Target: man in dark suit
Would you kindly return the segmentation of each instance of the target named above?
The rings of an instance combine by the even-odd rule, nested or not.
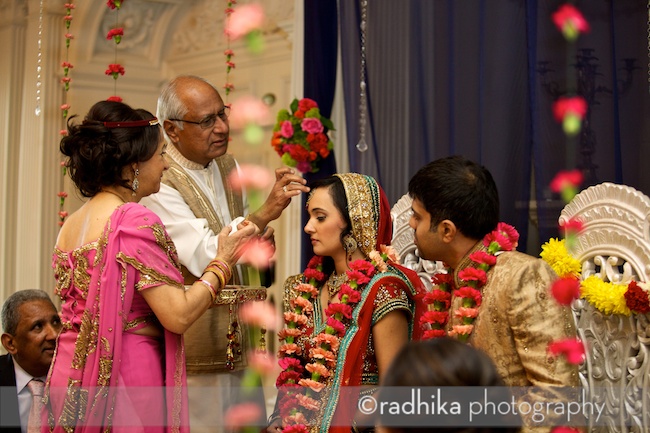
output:
[[[32,394],[28,385],[32,380],[40,380],[44,382],[53,357],[57,337],[61,327],[61,322],[55,307],[48,295],[43,290],[28,289],[13,293],[3,304],[1,316],[3,330],[1,342],[8,354],[0,356],[0,419],[0,431],[5,432],[26,433],[28,420],[32,403]]]

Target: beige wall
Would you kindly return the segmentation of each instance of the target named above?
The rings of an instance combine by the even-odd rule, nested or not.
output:
[[[83,115],[92,104],[113,94],[117,83],[117,93],[130,105],[154,111],[159,88],[168,79],[178,74],[193,74],[205,77],[220,88],[225,82],[225,39],[222,35],[225,1],[129,0],[119,12],[119,22],[125,29],[125,35],[117,51],[117,62],[123,64],[127,72],[115,82],[103,72],[115,60],[114,42],[105,40],[105,34],[115,22],[115,12],[108,9],[104,0],[77,2],[70,31],[75,37],[67,54],[74,66],[70,91],[65,95],[59,82],[62,75],[61,61],[66,60],[63,1],[46,1],[43,20],[41,116],[34,115],[36,103],[36,68],[39,13],[39,0],[0,2],[0,54],[5,61],[0,63],[0,200],[4,205],[0,213],[0,302],[17,289],[42,288],[52,292],[54,283],[51,267],[51,252],[57,236],[58,191],[65,190],[71,195],[66,202],[66,210],[71,213],[83,203],[68,180],[64,180],[60,170],[59,131],[65,126],[59,107],[66,95],[72,114]],[[230,100],[246,93],[259,97],[272,92],[277,97],[272,112],[287,106],[293,97],[301,97],[294,89],[302,89],[301,68],[292,69],[292,65],[300,65],[301,48],[294,53],[294,4],[285,0],[263,0],[268,19],[265,31],[266,50],[259,56],[250,55],[240,44],[233,43],[236,66],[229,79],[237,87]],[[299,260],[296,254],[289,256],[288,251],[298,251],[299,207],[294,205],[274,224],[279,254],[275,294],[286,276],[299,272]],[[280,159],[270,148],[271,125],[265,125],[267,139],[258,147],[250,148],[234,130],[231,151],[241,162],[257,163],[272,168],[280,166]]]

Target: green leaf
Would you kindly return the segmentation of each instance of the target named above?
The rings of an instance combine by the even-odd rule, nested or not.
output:
[[[329,119],[322,117],[321,119],[321,123],[322,123],[324,127],[331,131],[335,131],[334,125],[333,124],[330,119]]]
[[[291,103],[290,106],[290,108],[293,114],[294,113],[297,111],[298,107],[298,99],[294,99]]]

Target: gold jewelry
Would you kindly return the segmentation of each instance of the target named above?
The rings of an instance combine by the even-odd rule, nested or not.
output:
[[[215,269],[221,270],[223,272],[223,276],[225,280],[225,284],[229,282],[232,276],[232,269],[228,263],[218,258],[214,258],[208,265],[205,270],[205,272],[211,271],[216,274]]]
[[[356,240],[352,234],[348,233],[343,237],[342,241],[343,247],[347,254],[347,258],[348,262],[352,261],[352,255],[357,249],[358,245]]]
[[[100,192],[103,192],[111,194],[119,198],[122,202],[122,203],[126,203],[126,201],[117,193],[113,191],[109,190],[102,189]]]
[[[348,277],[346,272],[342,273],[343,274],[337,275],[334,271],[330,276],[326,282],[328,293],[331,300],[337,295],[340,290],[342,284],[348,281]]]

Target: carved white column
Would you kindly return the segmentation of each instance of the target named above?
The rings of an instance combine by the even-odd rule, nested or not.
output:
[[[16,220],[17,171],[20,135],[20,120],[22,100],[22,92],[26,22],[26,6],[25,1],[18,1],[0,2],[0,38],[4,43],[0,45],[0,54],[4,61],[0,63],[0,74],[3,78],[0,82],[0,201],[3,205],[0,211],[0,278],[0,302],[13,292],[16,238],[14,228]]]
[[[60,54],[63,43],[64,25],[62,19],[64,13],[63,4],[45,3],[43,22],[40,116],[36,116],[36,67],[38,51],[39,0],[28,0],[27,8],[26,42],[24,46],[23,86],[22,105],[20,112],[20,140],[14,144],[19,146],[17,169],[16,226],[15,261],[12,272],[14,279],[13,289],[41,288],[51,292],[54,282],[50,266],[52,249],[58,231],[57,218],[58,205],[56,194],[63,182],[60,172],[58,146],[61,117],[60,106],[62,99],[62,90],[59,82]]]

